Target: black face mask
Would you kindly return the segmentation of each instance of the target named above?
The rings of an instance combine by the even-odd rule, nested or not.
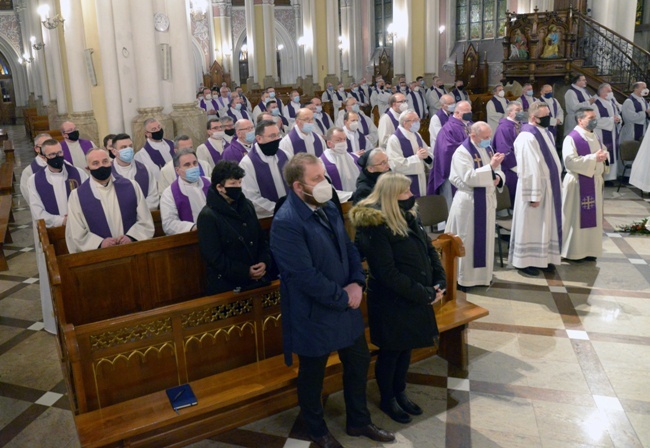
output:
[[[68,139],[72,141],[77,141],[79,138],[79,131],[76,130],[69,133],[68,134]]]
[[[164,134],[164,130],[162,129],[159,130],[154,132],[151,132],[152,138],[154,140],[158,141],[163,139]]]
[[[411,196],[411,197],[405,200],[398,200],[398,204],[400,208],[404,211],[408,211],[412,209],[414,207],[416,199],[415,196]]]
[[[457,88],[459,91],[463,91],[464,89],[464,85],[460,85],[462,86],[457,86]]]
[[[225,129],[224,131],[226,135],[231,137],[235,135],[235,129]]]
[[[266,143],[257,143],[260,148],[263,154],[267,156],[272,156],[276,155],[279,149],[280,138]]]
[[[236,202],[240,197],[242,193],[242,188],[240,187],[224,187],[226,191],[226,195],[231,199]]]
[[[96,179],[99,181],[104,181],[108,179],[111,175],[112,170],[111,166],[101,166],[100,168],[94,169],[89,170],[91,175]]]
[[[544,128],[547,128],[550,124],[551,117],[549,114],[548,116],[542,117],[537,117],[539,120],[539,125]]]
[[[49,160],[49,158],[46,160],[48,165],[53,168],[59,170],[63,167],[64,163],[64,156],[57,156],[55,157]]]
[[[472,112],[467,112],[462,115],[462,120],[467,121],[471,121],[472,119]]]

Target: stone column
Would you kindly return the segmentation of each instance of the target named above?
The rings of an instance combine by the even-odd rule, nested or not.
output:
[[[303,36],[303,45],[298,45],[297,55],[298,71],[298,76],[296,80],[296,84],[300,87],[303,87],[303,93],[304,89],[303,82],[305,74],[305,66],[304,43],[304,39],[303,22],[301,10],[300,0],[291,0],[292,8],[293,8],[297,39]]]
[[[234,66],[232,37],[231,14],[231,7],[230,0],[218,0],[214,3],[213,14],[218,26],[218,32],[215,31],[215,49],[217,53],[221,58],[221,62],[225,72],[230,73],[233,81],[239,84],[239,79],[234,79]]]
[[[341,35],[342,39],[341,44],[341,67],[342,71],[341,75],[343,84],[349,86],[354,81],[354,77],[352,74],[352,68],[351,41],[353,38],[353,0],[341,0],[340,6],[341,10],[340,16],[341,18]]]
[[[407,44],[409,31],[408,20],[408,0],[395,0],[393,3],[393,53],[393,63],[394,77],[392,81],[393,85],[397,84],[400,77],[406,76],[406,67],[411,63],[407,59]]]
[[[167,11],[170,18],[170,25],[169,29],[172,55],[173,111],[170,115],[174,124],[174,135],[185,134],[191,136],[195,148],[205,140],[205,124],[207,120],[205,112],[196,106],[194,89],[191,80],[195,79],[194,67],[188,22],[187,3],[176,0],[166,0]]]
[[[437,43],[439,39],[439,31],[440,23],[439,16],[440,0],[427,0],[425,8],[425,42],[428,43],[424,45],[425,57],[425,71],[424,76],[427,86],[431,85],[433,78],[438,72],[439,49]]]
[[[67,113],[67,106],[63,76],[58,34],[57,30],[49,30],[43,27],[43,41],[45,45],[45,58],[47,66],[50,97],[50,103],[47,112],[50,128],[57,129],[64,120]],[[40,3],[50,7],[50,11],[53,11],[53,4],[51,0]],[[46,18],[44,15],[41,20]]]
[[[361,11],[361,2],[349,0],[350,7],[348,15],[349,29],[348,41],[349,51],[349,67],[350,77],[358,81],[364,74],[364,68],[368,61],[368,57],[363,52],[362,48],[363,44],[362,40],[365,31],[362,24],[363,18]]]
[[[34,36],[34,42],[30,42],[37,65],[41,90],[42,103],[46,111],[49,106],[50,98],[50,94],[47,75],[45,52],[44,48],[37,50],[33,48],[33,45],[43,44],[44,40],[42,32],[43,28],[38,15],[34,9],[30,15],[30,19],[32,22],[32,36]]]
[[[157,119],[165,130],[167,139],[173,136],[173,123],[170,116],[162,113],[163,108],[160,88],[161,76],[159,65],[159,58],[153,56],[159,54],[159,49],[156,44],[154,32],[154,12],[152,0],[128,1],[131,13],[134,57],[135,62],[138,115],[131,120],[132,130],[132,139],[136,150],[142,147],[145,141],[144,132],[144,121],[148,118],[152,117]],[[194,78],[188,78],[185,82],[192,84]]]
[[[94,115],[90,89],[90,84],[85,63],[85,44],[84,23],[81,6],[81,0],[70,0],[62,4],[62,15],[65,19],[64,28],[68,74],[71,102],[71,112],[69,119],[74,122],[82,138],[89,139],[98,144],[99,138],[97,123]]]
[[[261,7],[263,19],[263,37],[265,60],[265,68],[264,87],[274,87],[279,80],[277,78],[277,48],[275,38],[275,32],[274,25],[275,21],[274,12],[274,0],[257,0],[261,2]]]
[[[256,62],[255,47],[256,32],[255,25],[255,7],[254,0],[245,0],[245,13],[246,23],[247,45],[248,50],[247,55],[249,74],[249,78],[247,81],[248,90],[254,89],[258,89],[260,88]]]
[[[327,74],[325,78],[325,83],[337,84],[339,81],[338,58],[339,60],[339,27],[338,0],[326,0],[326,6],[327,16],[326,20],[327,38]]]
[[[117,67],[117,53],[115,37],[115,24],[113,14],[113,9],[111,3],[104,0],[95,0],[98,33],[101,37],[100,42],[100,51],[102,70],[102,74],[105,92],[110,99],[106,108],[109,133],[113,133],[124,132],[124,119],[121,96],[117,94],[120,92],[120,82]]]

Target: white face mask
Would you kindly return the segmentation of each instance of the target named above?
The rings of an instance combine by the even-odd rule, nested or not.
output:
[[[399,111],[402,112],[406,111],[409,108],[408,103],[404,102],[405,103],[401,103],[399,107]]]
[[[332,147],[332,151],[338,154],[343,154],[347,152],[347,142],[337,142],[339,143],[335,143],[333,149]]]
[[[209,101],[210,100],[212,99],[212,95],[208,94],[209,95],[204,95],[204,99]]]
[[[310,194],[305,191],[304,194],[312,197],[319,203],[323,204],[331,200],[332,196],[332,188],[326,179],[325,179],[312,187],[312,193]]]
[[[613,92],[609,92],[606,96],[606,100],[607,99],[611,101],[614,97]]]
[[[212,138],[217,140],[221,140],[224,138],[225,134],[225,132],[223,131],[214,131],[211,135]]]
[[[498,97],[503,98],[505,97],[505,91],[502,90],[497,93]]]
[[[650,92],[650,90],[646,88],[647,89],[643,89],[641,93],[641,96],[648,96],[648,95]]]
[[[359,124],[361,123],[354,121],[356,122],[350,122],[349,127],[349,129],[353,132],[357,131],[359,128]]]

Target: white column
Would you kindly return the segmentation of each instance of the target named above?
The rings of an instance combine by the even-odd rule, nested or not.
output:
[[[349,69],[351,77],[358,81],[363,76],[365,66],[368,62],[368,57],[363,52],[363,35],[367,32],[363,27],[363,17],[361,11],[362,6],[360,1],[350,1],[350,11],[348,15],[349,25],[349,57],[350,65]],[[372,35],[372,33],[367,34]]]
[[[407,48],[406,45],[408,33],[408,24],[409,18],[406,16],[407,12],[407,0],[395,0],[393,4],[393,32],[395,33],[393,37],[393,55],[394,77],[396,78],[400,75],[406,75],[406,69],[407,63],[406,52]]]
[[[292,6],[294,14],[295,25],[296,29],[296,34],[297,38],[304,37],[303,20],[300,2],[299,0],[292,0]],[[304,46],[299,45],[297,50],[298,72],[298,77],[305,79],[305,61]]]
[[[341,60],[341,66],[344,76],[350,74],[350,61],[351,59],[350,50],[351,28],[352,0],[341,0],[340,7],[341,27],[340,25],[342,39]]]
[[[119,73],[117,67],[118,63],[118,59],[115,36],[115,24],[111,2],[103,0],[95,0],[95,4],[97,20],[98,34],[103,38],[99,39],[103,81],[105,93],[110,99],[106,107],[108,127],[109,133],[113,133],[124,132],[124,119],[121,96],[119,95],[120,89]]]
[[[188,15],[185,2],[174,0],[166,0],[166,6],[170,20],[169,35],[170,33],[172,61],[173,103],[186,103],[195,101],[194,83],[191,81],[195,79],[194,64],[190,39],[190,27],[188,21]]]
[[[114,23],[115,47],[117,54],[117,58],[116,65],[113,67],[119,79],[119,93],[115,96],[120,96],[121,105],[123,120],[123,128],[126,133],[132,135],[132,124],[131,119],[138,114],[138,93],[136,73],[136,59],[133,39],[131,17],[130,0],[114,0],[111,2]],[[102,4],[105,0],[97,0]]]
[[[310,6],[309,13],[309,38],[308,36],[309,53],[312,65],[311,69],[315,84],[319,85],[318,84],[320,80],[318,79],[319,73],[319,65],[318,54],[316,48],[316,23],[317,19],[316,14],[315,0],[305,0],[305,2],[309,2]],[[307,36],[307,29],[306,34]]]
[[[613,30],[620,34],[624,37],[631,41],[634,41],[636,14],[636,2],[632,1],[624,2],[619,1],[617,4],[617,19]]]
[[[225,15],[220,17],[221,27],[220,25],[222,46],[220,50],[222,55],[224,68],[225,71],[232,74],[232,67],[235,65],[233,53],[232,32],[230,9],[230,6],[225,6]],[[239,84],[239,80],[235,81]]]
[[[38,50],[32,49],[38,71],[38,76],[40,84],[41,94],[43,105],[46,106],[49,104],[50,98],[46,66],[45,49]],[[44,42],[41,23],[36,10],[31,10],[30,19],[32,23],[32,35],[34,36],[36,44],[41,44]],[[30,41],[30,47],[32,44]]]
[[[62,67],[62,60],[59,42],[58,29],[52,30],[44,30],[44,37],[46,56],[48,63],[48,69],[51,71],[50,76],[53,80],[54,87],[52,91],[54,92],[53,98],[57,100],[57,111],[59,115],[65,115],[68,111]],[[48,0],[42,4],[47,4],[50,8],[50,15],[55,10],[53,0]]]
[[[326,20],[327,36],[327,74],[339,78],[339,73],[336,66],[338,66],[337,61],[339,57],[338,39],[339,35],[338,4],[338,0],[327,0],[327,16]]]
[[[429,75],[438,74],[438,67],[439,49],[437,43],[439,39],[439,31],[440,23],[439,16],[440,0],[428,0],[426,3],[425,16],[426,14],[425,25],[425,42],[430,43],[430,44],[424,46],[425,56],[425,64],[424,68],[425,72],[425,78]],[[427,82],[430,83],[431,79],[427,79]]]
[[[274,0],[262,0],[262,6],[264,29],[264,35],[265,65],[265,86],[267,85],[267,81],[273,83],[278,80],[277,77],[277,60],[274,23],[275,22],[274,13]]]
[[[160,85],[161,77],[157,55],[159,51],[155,41],[154,28],[154,12],[151,0],[129,1],[132,24],[133,46],[136,69],[138,108],[161,107]]]
[[[90,85],[86,69],[84,56],[85,44],[83,21],[83,17],[81,7],[81,0],[61,0],[61,5],[62,15],[65,20],[64,27],[68,73],[70,89],[72,112],[81,112],[92,111],[92,102],[90,92]]]
[[[246,24],[247,44],[248,52],[247,52],[249,72],[249,79],[252,78],[253,84],[258,84],[259,82],[255,57],[255,40],[256,36],[255,23],[255,13],[254,0],[245,0],[245,12]],[[249,80],[249,89],[253,88],[252,87]]]

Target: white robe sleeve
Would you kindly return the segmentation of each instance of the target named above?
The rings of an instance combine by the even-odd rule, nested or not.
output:
[[[534,136],[529,133],[521,133],[517,138],[514,145],[517,164],[519,181],[517,187],[518,191],[521,191],[521,197],[524,202],[540,202],[543,195],[542,187],[544,183],[543,174],[541,170],[541,163],[546,163],[539,158],[540,153]]]
[[[553,100],[557,106],[558,114],[557,112],[556,122],[557,124],[557,120],[562,121],[560,122],[564,123],[564,111],[561,106],[558,100],[554,98],[553,99]]]
[[[239,164],[245,170],[246,174],[242,179],[242,191],[247,199],[248,199],[253,203],[258,218],[272,217],[275,207],[275,202],[269,200],[261,196],[253,165],[249,158],[246,155]]]
[[[631,99],[627,98],[624,102],[622,108],[622,117],[626,124],[644,124],[647,117],[645,110],[638,112],[635,111],[635,107]]]
[[[159,200],[158,185],[156,180],[152,172],[147,169],[148,176],[149,180],[149,190],[147,193],[146,200],[149,210],[154,210],[158,209],[159,205]]]
[[[294,155],[293,145],[289,136],[288,134],[281,139],[279,146],[279,149],[285,152],[289,159],[293,157]]]
[[[568,136],[563,140],[562,153],[564,164],[567,170],[575,174],[589,177],[593,177],[595,175],[597,166],[596,154],[592,152],[591,154],[584,156],[578,155],[576,145],[575,147],[575,142],[572,137]]]
[[[397,137],[393,135],[388,140],[386,151],[392,168],[395,172],[407,175],[416,175],[424,173],[424,162],[415,154],[405,158],[399,141]],[[417,150],[417,147],[414,151],[414,154]]]
[[[29,181],[32,174],[34,174],[32,171],[31,165],[29,165],[21,172],[20,185],[20,191],[23,198],[25,202],[29,205],[31,200],[29,191],[30,191]]]
[[[460,147],[453,153],[451,165],[450,176],[449,181],[459,189],[463,190],[472,189],[478,187],[489,187],[494,185],[492,175],[492,170],[489,164],[483,166],[477,169],[471,155],[466,149]]]
[[[78,190],[73,190],[70,195],[68,201],[68,219],[66,223],[65,235],[69,253],[75,253],[98,249],[104,239],[96,234],[90,232],[88,225],[82,211],[78,196]]]
[[[379,121],[378,134],[378,146],[379,146],[385,149],[387,148],[387,143],[389,138],[395,131],[393,124],[387,114],[391,112],[387,112]]]
[[[28,201],[33,220],[36,221],[43,219],[47,228],[62,226],[65,218],[65,215],[55,215],[51,214],[46,211],[41,198],[35,186],[35,176],[33,173],[28,180],[29,184],[28,190],[29,194]]]

